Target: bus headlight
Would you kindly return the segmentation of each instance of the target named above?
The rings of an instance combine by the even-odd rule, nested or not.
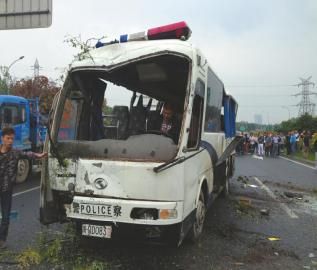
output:
[[[159,219],[176,219],[177,217],[177,210],[175,209],[160,209],[159,212]]]

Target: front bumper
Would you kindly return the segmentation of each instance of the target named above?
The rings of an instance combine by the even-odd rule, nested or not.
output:
[[[181,223],[183,216],[183,202],[148,201],[119,199],[101,198],[78,196],[74,196],[72,204],[65,204],[67,218],[78,220],[109,222],[114,224],[119,223],[124,223],[146,225],[171,225]],[[144,217],[144,218],[136,217],[132,214],[137,209],[151,209],[159,211],[162,209],[168,211],[170,210],[177,214],[172,217],[167,217],[163,218],[159,215],[155,218]]]

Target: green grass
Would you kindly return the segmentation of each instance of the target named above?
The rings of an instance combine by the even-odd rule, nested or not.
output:
[[[15,255],[14,263],[17,263],[17,268],[22,270],[27,269],[35,269],[43,267],[46,269],[53,269],[53,266],[59,267],[59,269],[86,270],[106,270],[113,269],[112,265],[104,257],[104,253],[97,254],[80,246],[80,240],[73,225],[69,223],[62,232],[57,232],[44,230],[38,234],[38,238],[35,245],[30,247]],[[7,258],[7,254],[3,255]]]
[[[311,161],[315,161],[315,153],[309,152],[307,160]],[[295,153],[294,156],[302,159],[306,159],[304,156],[302,151],[299,151]]]

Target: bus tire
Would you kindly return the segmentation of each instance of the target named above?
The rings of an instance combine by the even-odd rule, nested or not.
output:
[[[231,177],[229,177],[231,169],[232,169],[230,164],[230,162],[227,166],[225,174],[225,178],[224,183],[222,187],[222,189],[219,195],[221,198],[225,198],[229,196],[230,191],[229,178]]]
[[[220,197],[224,198],[228,197],[230,192],[229,183],[229,178],[230,177],[226,176],[226,179],[221,191],[219,195]]]
[[[17,183],[19,184],[25,182],[28,178],[30,174],[32,166],[31,162],[29,159],[23,158],[18,161],[17,173],[16,182]]]
[[[200,238],[202,234],[203,230],[203,228],[206,216],[206,208],[205,197],[202,189],[201,188],[198,201],[195,215],[195,219],[192,227],[189,232],[188,237],[188,239],[193,243],[197,243]]]

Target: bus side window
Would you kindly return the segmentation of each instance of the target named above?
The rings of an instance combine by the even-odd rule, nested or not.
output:
[[[204,103],[204,99],[202,98],[204,95],[205,84],[201,81],[199,79],[196,84],[196,88],[195,91],[196,93],[193,104],[191,121],[190,126],[189,136],[188,137],[187,148],[192,149],[197,149],[199,145],[201,135],[202,125],[203,111]]]
[[[222,105],[223,87],[219,82],[219,81],[215,75],[211,70],[212,69],[208,68],[207,84],[206,107],[205,112],[205,116],[204,131],[207,132],[219,132],[222,130],[221,125],[221,109]]]
[[[12,120],[13,116],[12,118],[12,113],[11,109],[7,108],[4,108],[4,117],[3,117],[4,119],[4,123],[7,124],[13,124]]]

